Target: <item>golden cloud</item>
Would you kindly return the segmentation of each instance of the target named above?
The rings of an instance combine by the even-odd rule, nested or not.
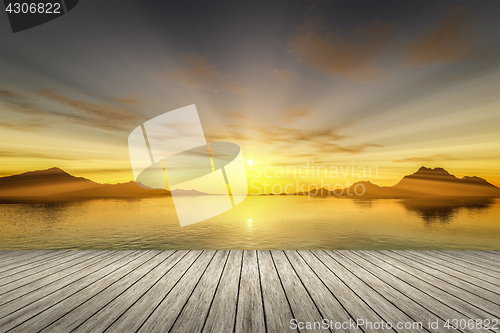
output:
[[[297,73],[283,69],[275,69],[270,72],[271,77],[279,84],[282,85],[287,85],[293,83],[297,81],[298,77]]]
[[[381,72],[375,62],[376,58],[392,49],[394,38],[393,23],[383,23],[378,20],[365,24],[361,23],[346,33],[340,30],[333,31],[325,24],[323,15],[310,16],[297,28],[295,36],[289,45],[289,51],[295,55],[297,59],[310,68],[334,75],[357,79],[370,79],[380,76]]]
[[[54,89],[45,89],[39,91],[39,95],[67,106],[69,106],[81,113],[76,114],[68,113],[57,113],[58,116],[80,124],[89,125],[96,127],[108,129],[121,129],[122,126],[137,122],[140,117],[135,113],[103,103],[97,103],[85,101],[65,96]]]
[[[283,120],[288,123],[291,123],[301,118],[308,117],[311,115],[311,108],[307,107],[299,107],[297,108],[288,108],[283,111]]]
[[[48,99],[70,107],[63,112],[59,111],[48,110],[33,103],[35,99],[29,94],[25,94],[7,89],[3,88],[0,91],[0,96],[2,103],[6,106],[6,110],[30,116],[30,119],[21,123],[10,123],[4,122],[0,124],[1,127],[19,130],[30,131],[36,130],[55,122],[62,122],[71,123],[108,130],[128,130],[131,125],[136,123],[140,117],[132,111],[116,107],[112,105],[104,103],[95,103],[72,98],[64,95],[55,89],[46,89],[38,91],[38,95]],[[130,100],[127,104],[133,104]],[[78,112],[71,112],[71,109]]]
[[[242,93],[247,91],[238,83],[233,81],[226,75],[222,73],[212,64],[210,64],[206,58],[197,54],[187,54],[182,57],[182,65],[172,71],[168,77],[178,84],[194,89],[210,89],[215,92],[222,90],[227,90],[236,93]]]
[[[419,66],[439,62],[448,62],[455,63],[467,59],[472,55],[474,47],[474,37],[471,32],[473,23],[465,7],[457,6],[450,10],[448,14],[432,28],[419,36],[406,46],[404,63],[408,66]]]

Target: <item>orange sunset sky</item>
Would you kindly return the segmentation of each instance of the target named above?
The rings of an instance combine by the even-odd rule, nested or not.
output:
[[[127,146],[128,134],[143,122],[164,112],[192,104],[196,105],[208,141],[229,141],[240,145],[245,160],[253,160],[253,165],[246,165],[249,182],[265,169],[272,174],[288,166],[341,167],[376,166],[378,173],[362,177],[340,174],[338,178],[309,176],[300,181],[317,183],[320,177],[330,184],[369,180],[380,185],[392,185],[421,166],[442,167],[458,177],[476,175],[500,187],[500,127],[499,2],[337,2],[312,4],[308,2],[220,2],[192,3],[151,1],[147,2],[121,2],[119,8],[110,2],[84,2],[67,15],[38,28],[12,34],[4,16],[1,23],[0,122],[0,176],[57,166],[72,174],[105,183],[133,181]],[[285,184],[294,177],[271,177],[267,182]]]

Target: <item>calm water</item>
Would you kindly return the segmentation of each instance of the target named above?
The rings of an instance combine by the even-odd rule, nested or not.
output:
[[[430,205],[426,203],[393,199],[368,200],[333,198],[290,197],[249,197],[236,208],[209,220],[181,228],[178,223],[171,198],[160,198],[137,200],[97,200],[67,203],[5,204],[0,205],[0,249],[264,249],[500,249],[500,199],[469,202],[434,202]]]

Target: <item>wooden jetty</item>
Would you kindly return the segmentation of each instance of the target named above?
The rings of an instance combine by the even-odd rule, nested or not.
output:
[[[154,251],[0,251],[0,332],[273,332],[499,332],[500,324],[494,325],[500,316],[500,251],[218,251]]]

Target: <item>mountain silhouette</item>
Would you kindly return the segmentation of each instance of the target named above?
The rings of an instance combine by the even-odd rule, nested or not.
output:
[[[458,178],[451,174],[443,168],[429,168],[422,166],[414,173],[403,177],[398,183],[393,186],[379,186],[368,181],[361,181],[357,182],[345,189],[338,188],[334,190],[330,191],[326,188],[317,188],[307,192],[296,193],[293,195],[328,196],[332,195],[339,196],[377,198],[422,198],[433,197],[431,198],[458,197],[462,198],[467,197],[473,198],[476,197],[500,197],[500,189],[482,178],[474,176],[472,177],[466,176],[462,178]]]
[[[398,183],[391,188],[398,191],[404,196],[430,196],[463,197],[498,197],[500,194],[500,189],[492,184],[481,178],[477,177],[464,177],[460,179],[449,173],[442,168],[427,168],[422,166],[418,171],[410,175],[406,176]]]
[[[0,178],[0,202],[29,201],[48,201],[77,200],[97,198],[142,198],[164,196],[170,196],[170,191],[162,189],[149,189],[138,185],[132,181],[126,183],[112,184],[101,184],[82,177],[75,177],[57,167],[48,169],[29,172]],[[394,186],[379,186],[368,181],[362,181],[355,183],[347,189],[337,189],[333,191],[320,188],[296,195],[329,196],[329,195],[359,197],[358,193],[363,193],[362,197],[373,198],[407,198],[480,197],[500,197],[500,189],[479,176],[458,178],[441,168],[428,168],[423,166],[416,172],[404,177]],[[182,195],[205,195],[205,193],[189,190],[178,189],[173,192]]]
[[[76,200],[98,198],[139,198],[170,195],[169,191],[161,189],[148,189],[140,187],[133,181],[127,183],[111,184],[100,184],[82,177],[76,177],[58,168],[50,168],[50,169],[26,172],[21,174],[4,177],[0,178],[0,199],[2,202],[19,201],[47,201]]]

